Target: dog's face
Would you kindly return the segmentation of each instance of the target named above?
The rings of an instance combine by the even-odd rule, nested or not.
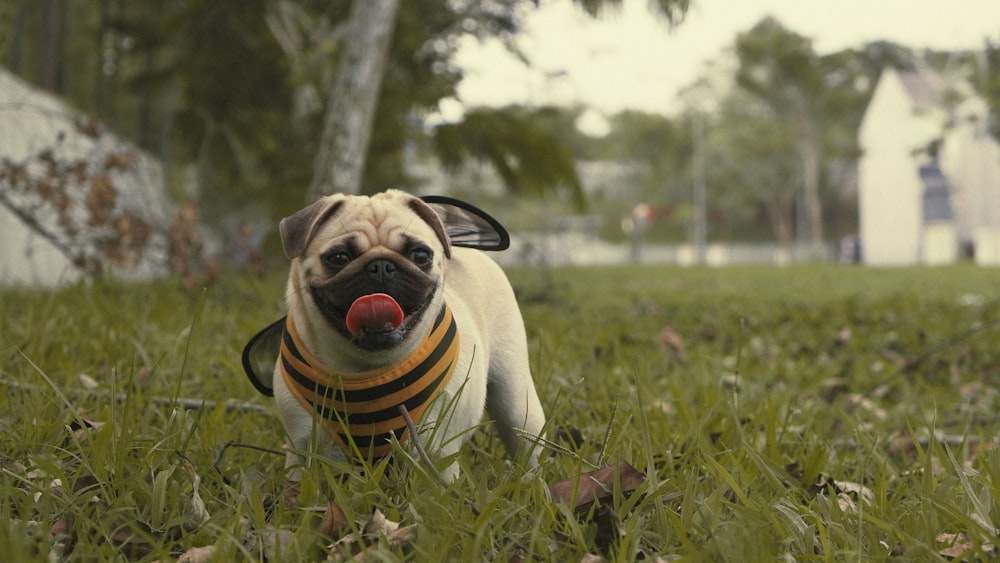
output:
[[[454,245],[482,250],[503,250],[509,246],[509,236],[501,224],[481,210],[465,202],[442,196],[415,197],[392,190],[371,197],[335,195],[326,197],[282,220],[279,227],[285,253],[291,261],[288,296],[290,312],[330,327],[324,333],[335,341],[309,343],[325,349],[351,347],[356,354],[390,360],[385,351],[402,344],[421,325],[433,322],[433,315],[442,307],[445,270]],[[256,389],[267,396],[273,393],[272,371],[279,354],[285,323],[283,318],[257,333],[245,346],[242,359],[245,371]]]
[[[338,195],[326,197],[282,221],[280,230],[285,253],[292,261],[291,281],[307,308],[314,309],[338,334],[364,350],[376,351],[397,347],[423,319],[428,310],[441,304],[438,298],[443,288],[444,261],[450,256],[450,243],[441,220],[429,206],[419,199],[401,192],[389,191],[370,198]]]

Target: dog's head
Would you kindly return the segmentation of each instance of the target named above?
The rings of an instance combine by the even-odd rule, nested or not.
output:
[[[285,253],[292,262],[289,292],[296,292],[306,307],[317,312],[335,331],[358,347],[371,351],[388,349],[399,345],[422,320],[427,310],[440,304],[444,261],[451,257],[451,244],[441,220],[429,206],[418,198],[396,191],[390,191],[371,197],[335,195],[326,197],[280,222],[280,232]]]
[[[279,228],[285,254],[291,261],[288,294],[290,308],[299,307],[311,320],[320,319],[332,329],[332,334],[365,352],[380,352],[400,346],[419,327],[431,322],[442,305],[446,264],[451,259],[453,245],[489,250],[504,250],[510,239],[502,226],[487,214],[464,202],[438,196],[418,198],[400,191],[391,190],[370,197],[337,195],[325,197],[281,221]],[[254,337],[243,351],[244,368],[257,388],[266,393],[270,386],[270,376],[265,367],[269,361],[273,368],[284,324],[275,323]]]

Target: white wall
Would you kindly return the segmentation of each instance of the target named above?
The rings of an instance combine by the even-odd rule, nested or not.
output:
[[[887,69],[881,76],[860,128],[859,139],[863,152],[859,165],[859,224],[863,263],[870,265],[901,265],[914,264],[919,260],[922,234],[922,184],[919,177],[919,164],[912,151],[934,137],[935,129],[930,118],[916,118],[914,105],[895,70]]]

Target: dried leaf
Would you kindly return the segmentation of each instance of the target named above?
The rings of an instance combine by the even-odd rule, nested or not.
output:
[[[294,509],[298,507],[301,488],[301,482],[289,479],[285,481],[283,493],[283,497],[285,505],[288,509]]]
[[[553,440],[558,444],[569,444],[570,447],[581,447],[585,442],[585,438],[582,431],[578,427],[568,424],[562,424],[557,429]]]
[[[78,438],[83,438],[89,430],[100,430],[107,422],[93,420],[85,410],[77,408],[77,417],[68,424],[70,428]]]
[[[675,330],[671,325],[666,325],[662,330],[660,336],[660,346],[675,359],[679,360],[683,360],[685,356],[685,347],[684,340],[680,333]]]
[[[722,387],[728,390],[732,390],[739,391],[742,389],[742,384],[740,376],[736,374],[727,374],[720,377],[720,383]]]
[[[279,560],[283,560],[294,537],[292,530],[278,529],[269,526],[262,530],[260,536],[263,542],[262,548],[264,553],[269,555],[276,554]]]
[[[363,530],[366,535],[382,535],[387,539],[390,546],[397,547],[413,540],[416,535],[416,527],[413,525],[403,527],[397,522],[389,520],[377,507]]]
[[[186,514],[186,518],[184,522],[184,527],[189,531],[195,530],[205,523],[210,519],[210,514],[207,509],[206,505],[199,492],[201,477],[196,473],[192,464],[186,457],[182,455],[181,460],[184,468],[193,481],[193,488],[191,501]]]
[[[348,521],[341,508],[335,502],[331,501],[328,504],[325,516],[319,527],[319,533],[326,537],[333,538],[339,537],[348,524]]]
[[[861,410],[865,411],[871,415],[877,420],[886,420],[889,414],[868,397],[858,394],[848,394],[844,396],[843,405],[846,412],[850,413]]]
[[[574,508],[578,512],[586,512],[595,501],[605,502],[612,497],[616,476],[620,484],[622,493],[629,493],[633,491],[645,481],[645,476],[627,462],[621,462],[616,466],[607,466],[581,475],[577,477],[572,477],[554,485],[550,489],[552,497],[558,502],[569,504],[573,503],[573,496],[575,487],[577,491]]]
[[[848,481],[838,481],[821,474],[818,477],[815,486],[818,490],[832,493],[836,495],[838,505],[843,512],[855,513],[858,509],[857,502],[871,503],[874,499],[874,493],[868,488],[860,484]]]
[[[400,527],[399,523],[390,520],[376,507],[364,529],[364,534],[381,534],[387,536],[398,529]]]
[[[79,381],[84,388],[88,390],[92,390],[99,387],[99,383],[92,377],[87,374],[82,373],[78,375]]]
[[[211,560],[214,550],[214,546],[208,545],[210,546],[195,547],[188,550],[177,559],[177,563],[204,563]]]
[[[944,557],[951,559],[958,558],[975,550],[975,544],[969,536],[963,533],[942,533],[937,536],[936,541],[939,544],[943,544],[947,547],[940,549],[938,553]]]
[[[842,378],[835,377],[824,380],[820,385],[820,397],[828,404],[832,404],[837,398],[846,393],[849,388],[846,380]]]
[[[389,520],[377,507],[363,529],[363,536],[384,536],[390,547],[400,547],[413,541],[416,536],[416,525],[401,527],[399,523]],[[366,547],[355,534],[348,534],[328,547],[330,554],[328,561],[340,558],[351,558],[355,561],[364,561],[369,559],[369,555],[375,560],[380,558],[374,556],[380,545],[374,544]]]
[[[50,542],[49,557],[49,561],[58,561],[63,559],[71,539],[71,524],[69,515],[64,515],[53,523],[49,530],[49,538]]]
[[[613,509],[610,502],[617,483],[622,494],[631,493],[645,481],[645,476],[626,462],[621,462],[616,466],[608,466],[563,481],[552,486],[550,490],[553,500],[572,506],[577,514],[587,513],[596,502],[598,506],[590,518],[596,527],[595,543],[607,553],[623,533],[618,516]],[[574,502],[574,490],[576,495]]]

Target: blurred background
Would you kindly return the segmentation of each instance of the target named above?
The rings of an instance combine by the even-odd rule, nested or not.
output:
[[[276,222],[326,192],[373,193],[391,187],[466,199],[496,216],[513,234],[512,250],[495,257],[505,264],[779,264],[822,260],[887,265],[1000,262],[1000,4],[990,1],[880,1],[845,0],[826,7],[788,0],[608,0],[494,1],[197,0],[0,0],[0,235],[0,280],[5,283],[53,285],[109,271],[138,279],[172,272],[193,287],[229,269],[258,273],[283,263]]]

